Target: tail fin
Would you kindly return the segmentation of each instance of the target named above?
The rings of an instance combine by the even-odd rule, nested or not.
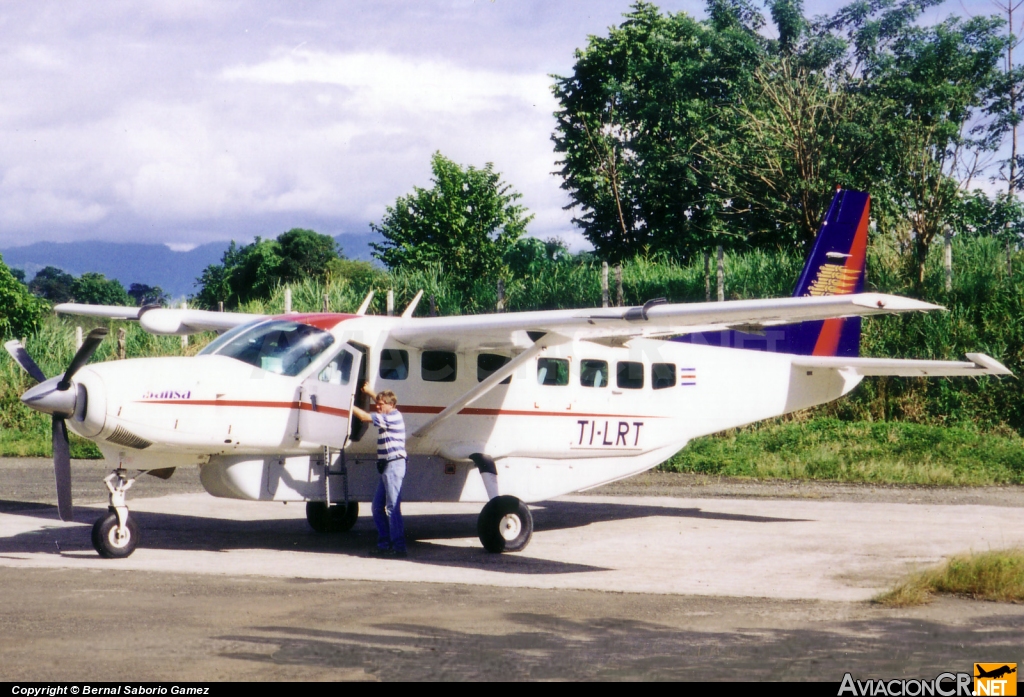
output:
[[[855,294],[863,291],[870,202],[868,193],[838,189],[823,221],[811,252],[798,281],[794,297]],[[690,343],[803,355],[855,357],[859,355],[861,321],[859,317],[799,323],[767,329],[762,335],[732,330],[686,335],[678,340]]]

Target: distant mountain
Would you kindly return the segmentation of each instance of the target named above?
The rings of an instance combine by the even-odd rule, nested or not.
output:
[[[172,297],[183,297],[196,292],[195,281],[208,265],[219,263],[228,244],[221,242],[202,245],[186,252],[176,252],[161,244],[145,244],[86,241],[65,243],[43,242],[0,250],[4,261],[9,267],[24,269],[27,280],[31,280],[38,271],[46,266],[54,266],[77,276],[87,272],[96,272],[120,281],[126,289],[133,283],[159,286]],[[339,235],[335,237],[347,259],[372,260],[369,242],[381,240],[377,233]]]

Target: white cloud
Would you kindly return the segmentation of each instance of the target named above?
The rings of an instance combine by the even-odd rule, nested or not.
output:
[[[500,109],[505,99],[535,105],[554,105],[549,89],[550,79],[544,74],[514,74],[464,68],[448,62],[418,59],[385,53],[333,53],[293,50],[256,65],[232,67],[222,72],[224,80],[244,80],[269,84],[294,85],[311,83],[345,88],[348,92],[342,102],[362,113],[383,114],[396,111],[413,112],[467,113]]]

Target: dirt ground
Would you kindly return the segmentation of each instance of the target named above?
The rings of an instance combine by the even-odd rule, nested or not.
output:
[[[944,598],[922,608],[892,611],[869,603],[505,587],[474,584],[344,580],[192,573],[186,560],[175,572],[129,571],[112,568],[18,568],[15,556],[0,562],[0,681],[101,680],[231,681],[250,680],[814,680],[838,682],[847,670],[857,678],[930,678],[944,671],[969,671],[975,661],[1024,662],[1024,606]],[[750,482],[654,473],[598,489],[601,495],[831,500],[956,505],[1022,506],[1024,488],[932,489]],[[0,514],[53,506],[52,471],[45,460],[0,459]],[[148,478],[131,491],[134,498],[201,492],[196,472],[181,472],[167,482]],[[102,463],[74,462],[76,504],[102,502]]]

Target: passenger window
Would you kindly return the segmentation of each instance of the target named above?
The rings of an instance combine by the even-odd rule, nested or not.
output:
[[[568,385],[569,379],[569,363],[567,359],[545,358],[540,358],[538,361],[538,383],[542,385],[557,386],[563,386]]]
[[[607,361],[584,359],[580,365],[580,385],[588,387],[606,387],[609,383],[609,371]]]
[[[623,361],[617,363],[617,387],[625,389],[641,389],[644,385],[644,373],[643,364],[639,362]]]
[[[457,374],[457,359],[455,353],[446,351],[424,351],[421,355],[421,376],[424,381],[439,382],[455,382]]]
[[[509,362],[512,358],[496,354],[482,353],[477,356],[477,376],[478,382],[481,382],[489,377],[495,372]],[[511,375],[502,380],[500,384],[509,384],[511,380]]]
[[[409,371],[409,358],[407,350],[391,349],[382,349],[380,356],[379,376],[383,379],[394,380],[407,380]]]
[[[676,368],[675,364],[667,363],[653,363],[651,367],[652,389],[656,390],[661,389],[674,387],[676,384]]]
[[[342,351],[319,373],[318,378],[320,382],[343,385],[349,384],[351,377],[353,358],[352,354],[346,351]]]

